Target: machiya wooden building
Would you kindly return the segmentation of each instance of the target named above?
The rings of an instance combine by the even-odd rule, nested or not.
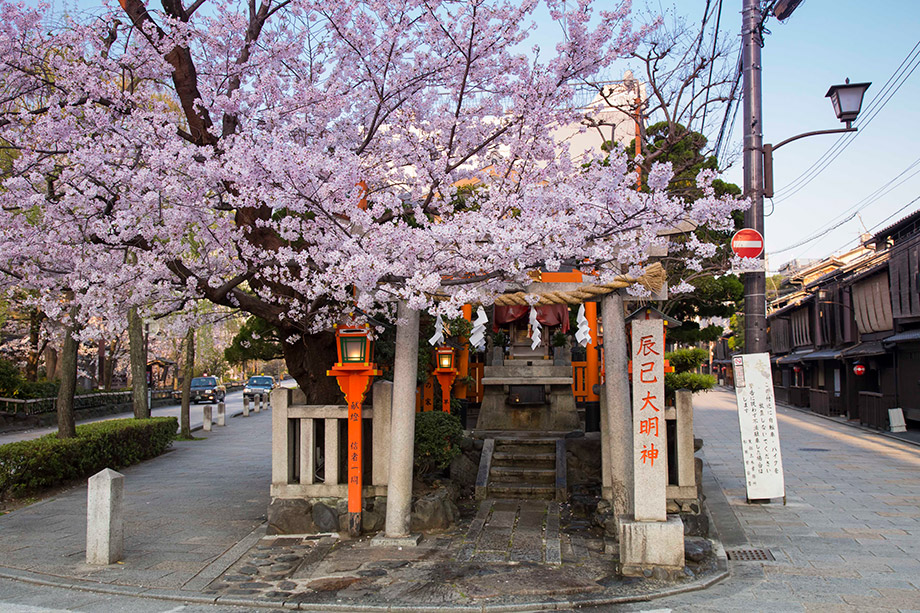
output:
[[[768,330],[777,400],[827,415],[840,415],[880,429],[888,429],[888,408],[901,408],[906,419],[920,422],[920,210],[868,237],[860,247],[841,256],[826,259],[799,273],[793,280],[802,289],[771,303],[768,318]]]

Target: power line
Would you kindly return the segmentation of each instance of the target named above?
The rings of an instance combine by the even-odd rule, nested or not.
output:
[[[865,117],[874,110],[876,105],[885,95],[890,85],[904,69],[905,65],[913,61],[911,57],[920,45],[920,40],[901,62],[901,63],[889,77],[887,81],[869,103],[867,106],[866,113],[855,122],[858,127],[865,123]],[[780,189],[778,193],[787,192],[795,187],[801,180],[814,171],[816,167],[820,164],[846,141],[853,137],[853,134],[844,134],[839,137],[831,147],[814,163],[795,179],[786,186]]]
[[[710,63],[707,82],[706,95],[706,99],[704,106],[701,128],[705,130],[706,122],[706,117],[708,109],[709,93],[711,89],[712,76],[717,43],[718,39],[722,8],[722,0],[719,0],[716,22],[713,34],[712,50],[710,54]]]
[[[799,247],[826,236],[830,232],[851,220],[862,210],[875,202],[912,178],[920,173],[920,168],[896,184],[892,185],[895,181],[920,164],[920,157],[904,170],[845,211],[843,217],[821,228],[810,236],[793,244],[778,250],[771,250],[771,255],[785,252]]]
[[[872,100],[863,114],[855,123],[859,128],[866,128],[909,78],[920,64],[920,50],[920,41],[918,41],[876,96]],[[814,163],[786,186],[777,191],[777,203],[781,203],[802,189],[828,167],[850,144],[860,132],[843,134]],[[892,84],[893,80],[899,82]],[[890,87],[894,87],[893,92]]]

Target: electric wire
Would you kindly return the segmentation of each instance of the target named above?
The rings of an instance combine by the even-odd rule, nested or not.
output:
[[[920,46],[920,41],[918,41],[901,63],[889,77],[886,82],[868,104],[866,110],[866,116],[875,109],[875,105],[881,100],[887,91],[890,85],[904,69],[905,65],[913,61],[911,57]],[[845,134],[840,136],[834,144],[829,147],[825,153],[800,175],[788,185],[783,187],[778,191],[783,192],[789,191],[793,187],[817,166],[823,162],[825,158],[841,145],[843,141],[851,137],[853,134]],[[859,118],[854,122],[858,127],[865,122],[865,116]]]
[[[871,227],[867,232],[872,232],[893,218],[897,216],[920,199],[920,195],[901,207]],[[849,245],[850,241],[848,241],[836,249],[831,253],[835,253],[840,251]]]
[[[899,182],[894,184],[898,179],[920,164],[920,157],[904,170],[845,211],[844,216],[822,227],[810,236],[784,248],[776,250],[771,250],[771,255],[785,252],[807,244],[824,237],[830,232],[853,219],[864,209],[920,173],[919,168]]]
[[[920,174],[920,170],[918,170],[897,184],[892,186],[893,183],[920,164],[920,158],[918,158],[902,171],[872,192],[841,213],[838,217],[831,220],[827,224],[816,231],[815,236],[823,234],[834,226],[835,223],[843,217],[854,211],[857,213],[883,196],[888,194],[914,176]],[[846,219],[851,219],[852,215]]]
[[[708,74],[706,92],[706,100],[704,103],[703,114],[701,124],[701,128],[705,130],[706,122],[706,117],[709,106],[709,92],[711,91],[712,77],[713,70],[720,25],[722,9],[722,0],[719,0],[715,27],[713,33],[712,50],[710,54],[710,64]]]
[[[858,128],[866,128],[888,103],[910,77],[920,64],[920,42],[919,40],[875,97],[869,103],[863,115],[854,122]],[[841,135],[813,164],[787,185],[776,191],[776,203],[781,203],[802,189],[819,175],[847,148],[860,132],[854,132]]]

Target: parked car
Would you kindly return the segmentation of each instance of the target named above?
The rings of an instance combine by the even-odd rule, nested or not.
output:
[[[243,391],[244,397],[253,398],[255,394],[268,394],[275,386],[275,382],[274,377],[262,375],[251,376],[245,385]]]
[[[213,402],[220,402],[224,401],[226,394],[226,388],[213,376],[204,376],[200,377],[194,377],[191,381],[191,389],[190,393],[192,402],[197,403],[202,400]]]

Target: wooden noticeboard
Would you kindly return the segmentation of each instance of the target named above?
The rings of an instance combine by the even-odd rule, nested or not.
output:
[[[748,500],[758,500],[785,497],[784,479],[769,355],[769,353],[735,355],[732,359],[744,464],[747,496]]]

